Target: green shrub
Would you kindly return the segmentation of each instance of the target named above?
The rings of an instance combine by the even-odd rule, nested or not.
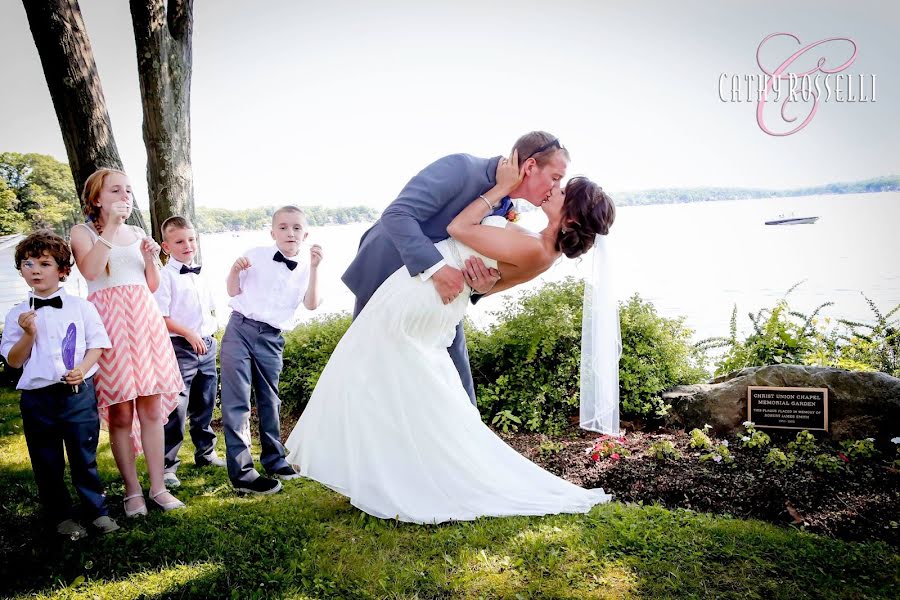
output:
[[[671,460],[676,460],[679,458],[679,454],[676,448],[672,442],[668,440],[660,440],[651,444],[649,448],[649,454],[658,461],[664,462]]]
[[[699,457],[699,461],[702,462],[711,461],[717,463],[731,464],[735,461],[730,451],[727,441],[723,441],[714,447],[711,452],[704,454]]]
[[[518,427],[521,423],[521,419],[513,414],[509,409],[498,412],[491,420],[491,424],[505,433],[512,431],[518,431]]]
[[[777,470],[784,471],[791,469],[797,461],[797,457],[792,453],[787,454],[778,448],[771,448],[765,459],[765,463],[772,466]]]
[[[704,450],[713,448],[713,443],[705,431],[695,428],[690,433],[691,438],[690,447],[694,449],[700,449]]]
[[[814,436],[808,430],[803,430],[797,434],[795,440],[789,443],[787,447],[789,451],[802,455],[812,455],[816,450],[816,441]]]
[[[625,415],[661,418],[669,408],[660,397],[663,391],[676,385],[697,383],[706,379],[708,374],[703,367],[703,355],[691,342],[692,330],[684,326],[684,318],[670,319],[659,316],[651,303],[643,301],[636,293],[620,309],[622,344],[623,348],[620,364],[620,394],[622,411]]]
[[[826,366],[863,371],[879,371],[895,376],[900,376],[900,321],[895,317],[900,309],[900,304],[883,314],[871,299],[863,295],[874,316],[874,322],[868,323],[837,319],[835,326],[827,316],[821,322],[818,317],[821,310],[834,304],[830,302],[822,303],[809,315],[791,310],[786,298],[800,283],[791,287],[773,308],[765,308],[748,315],[754,331],[743,340],[739,340],[737,334],[737,305],[733,308],[729,336],[704,339],[696,347],[703,352],[721,348],[725,350],[716,363],[715,375],[720,375],[735,372],[747,367],[781,364],[800,364]]]
[[[875,447],[873,438],[866,438],[859,440],[846,440],[841,442],[841,446],[844,450],[845,455],[851,460],[855,461],[872,458],[876,455],[877,451]]]
[[[809,460],[809,466],[818,472],[834,474],[844,470],[844,463],[837,457],[823,453],[815,456]]]
[[[491,423],[504,411],[519,418],[523,429],[552,434],[560,433],[578,413],[580,354],[583,282],[569,277],[561,282],[546,284],[540,289],[523,292],[514,302],[495,314],[497,323],[484,331],[466,323],[466,333],[479,407],[486,421]],[[661,392],[675,385],[704,380],[706,372],[698,366],[702,359],[690,343],[691,331],[683,326],[681,319],[666,319],[657,315],[653,306],[636,295],[619,308],[623,348],[619,371],[621,410],[625,416],[655,417],[664,414],[665,406],[661,398]],[[517,427],[517,423],[507,423],[508,429]]]
[[[820,364],[856,370],[875,370],[900,378],[900,320],[893,318],[900,310],[900,303],[885,314],[880,311],[873,301],[862,294],[875,318],[872,323],[856,322],[843,319],[837,321],[844,329],[835,329],[829,333],[822,332],[818,337],[816,351],[808,364]]]
[[[900,437],[896,437],[891,440],[896,446],[895,458],[893,462],[894,468],[900,468]]]
[[[338,313],[324,316],[301,325],[285,335],[284,364],[280,379],[279,392],[282,402],[282,412],[298,417],[306,405],[322,371],[338,342],[350,326],[351,316],[346,313]]]
[[[512,417],[516,418],[526,430],[553,434],[558,433],[568,425],[570,416],[578,413],[580,346],[583,284],[570,278],[562,282],[547,284],[540,289],[523,292],[515,301],[496,313],[497,322],[486,331],[479,330],[466,323],[468,349],[477,393],[479,408],[485,420],[503,428],[515,429],[518,425]]]
[[[748,313],[754,331],[744,340],[737,340],[737,305],[734,306],[731,319],[729,337],[704,340],[698,344],[702,348],[707,349],[724,347],[726,351],[716,363],[716,375],[731,373],[747,367],[781,364],[804,364],[806,359],[813,351],[816,345],[816,318],[820,311],[834,303],[828,301],[819,306],[809,315],[791,310],[786,299],[789,294],[801,284],[799,283],[791,287],[773,308],[764,308],[755,313]]]
[[[754,424],[748,421],[743,424],[746,429],[746,434],[740,437],[741,442],[743,447],[748,448],[762,448],[767,446],[770,444],[771,440],[770,436],[764,432],[755,429]]]
[[[546,439],[541,442],[539,448],[539,453],[543,456],[548,456],[556,454],[563,450],[564,446],[561,442],[557,442],[551,439]]]

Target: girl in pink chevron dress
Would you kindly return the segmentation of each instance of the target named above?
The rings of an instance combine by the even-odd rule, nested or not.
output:
[[[176,405],[183,383],[165,324],[151,292],[159,285],[158,245],[139,228],[124,224],[134,207],[130,181],[125,173],[111,169],[100,169],[86,180],[82,200],[89,223],[76,225],[71,232],[71,246],[79,270],[88,282],[89,299],[97,308],[112,343],[112,348],[104,351],[98,363],[99,368],[94,378],[100,418],[108,427],[112,452],[125,484],[124,510],[129,517],[147,514],[147,509],[135,466],[135,454],[144,451],[150,482],[150,499],[165,511],[185,506],[166,490],[163,478],[164,439],[163,424]]]

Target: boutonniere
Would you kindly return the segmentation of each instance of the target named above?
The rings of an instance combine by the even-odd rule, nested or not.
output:
[[[519,217],[519,213],[516,211],[515,207],[511,205],[508,211],[506,212],[505,217],[507,220],[514,223],[518,221]]]

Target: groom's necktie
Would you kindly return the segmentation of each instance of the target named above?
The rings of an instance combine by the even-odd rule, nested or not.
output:
[[[284,263],[287,268],[292,271],[298,266],[298,262],[293,260],[287,259],[280,251],[276,251],[275,255],[273,257],[273,261]]]
[[[501,200],[500,206],[492,211],[489,216],[506,216],[506,215],[512,207],[512,201],[508,195]]]

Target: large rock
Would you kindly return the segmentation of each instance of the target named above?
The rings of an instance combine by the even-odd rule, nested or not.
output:
[[[720,434],[738,428],[747,418],[747,387],[755,386],[828,388],[829,433],[836,439],[858,439],[872,436],[884,445],[891,437],[900,436],[900,379],[878,372],[864,372],[822,367],[790,365],[746,368],[739,372],[715,379],[711,383],[676,387],[663,394],[665,401],[671,404],[670,419],[688,428],[700,427],[708,423]]]

